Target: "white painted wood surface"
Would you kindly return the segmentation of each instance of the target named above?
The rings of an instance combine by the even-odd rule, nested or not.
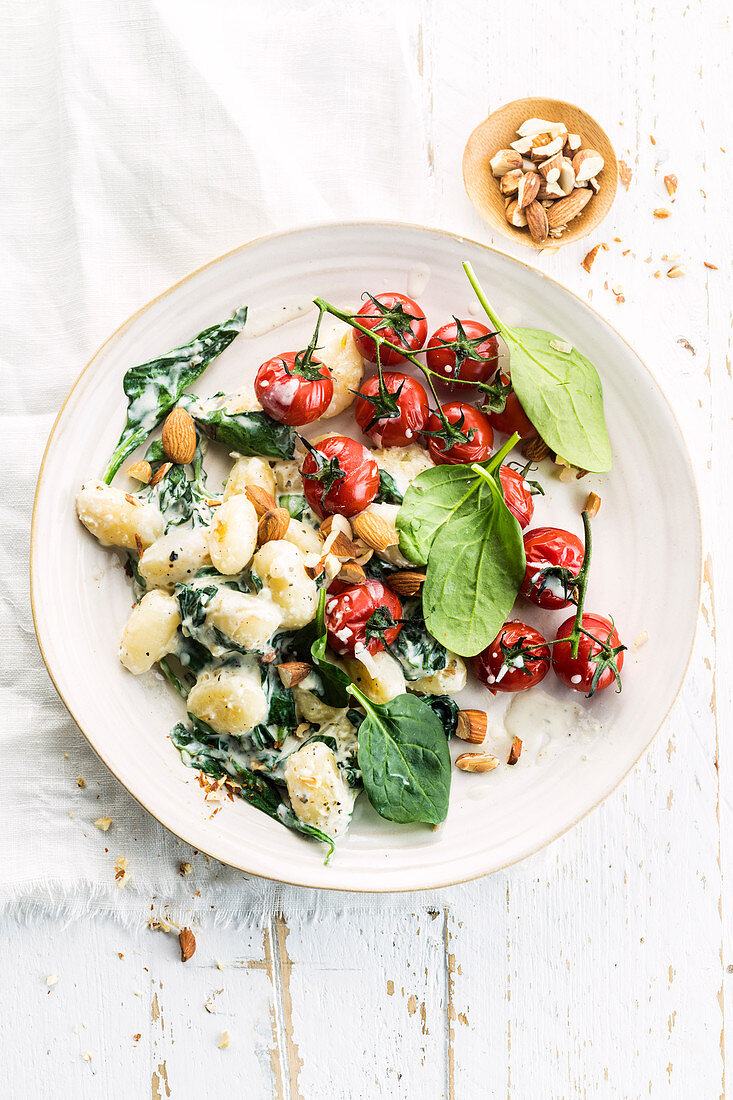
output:
[[[728,211],[731,83],[729,18],[724,0],[673,1],[656,8],[641,0],[603,6],[574,0],[550,8],[533,0],[511,9],[470,0],[406,0],[384,32],[397,34],[426,120],[422,156],[413,169],[424,222],[489,240],[463,193],[459,161],[467,133],[489,110],[519,95],[550,94],[580,103],[603,123],[634,178],[595,238],[533,261],[603,313],[650,364],[676,405],[693,454],[705,513],[706,566],[703,609],[695,650],[683,692],[651,750],[612,797],[569,834],[531,860],[461,889],[449,906],[425,903],[408,915],[386,904],[317,920],[290,912],[264,927],[202,930],[195,958],[182,966],[175,937],[142,928],[133,932],[101,919],[63,927],[48,919],[23,927],[0,922],[0,1038],[7,1095],[200,1097],[227,1093],[252,1099],[531,1097],[722,1096],[733,978],[730,908],[733,755],[728,747],[733,641],[728,563],[731,531],[726,489],[730,410],[731,219]],[[671,205],[661,179],[669,171],[680,177],[677,200]],[[579,266],[586,250],[606,241],[589,275]],[[338,110],[324,73],[323,119]],[[225,52],[225,5],[212,4],[206,18],[219,19]],[[686,270],[683,279],[665,278],[674,254]],[[316,3],[303,35],[321,34]],[[651,216],[658,205],[673,210],[667,221]],[[217,1047],[224,1030],[231,1036],[228,1049]],[[254,3],[251,18],[268,18]]]

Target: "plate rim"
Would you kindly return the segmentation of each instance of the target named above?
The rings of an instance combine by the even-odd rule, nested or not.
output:
[[[279,884],[338,893],[381,894],[406,894],[460,885],[506,869],[546,848],[579,824],[620,786],[651,746],[676,703],[687,677],[699,627],[704,562],[700,494],[697,476],[688,445],[678,417],[663,387],[644,359],[605,317],[573,291],[535,266],[500,249],[457,232],[418,223],[378,219],[316,222],[259,235],[220,254],[191,271],[133,312],[100,344],[72,383],[51,426],[39,467],[31,517],[29,557],[30,601],[35,636],[47,673],[63,705],[93,751],[115,779],[140,806],[174,836],[218,862],[249,875]],[[40,494],[50,448],[66,407],[83,378],[110,344],[121,337],[128,327],[151,308],[209,268],[246,249],[269,242],[310,232],[358,228],[375,230],[382,228],[416,230],[450,238],[500,256],[544,279],[574,299],[580,306],[612,331],[642,367],[658,391],[678,431],[684,456],[689,469],[696,504],[697,588],[696,602],[697,612],[683,671],[673,697],[663,717],[628,768],[593,804],[539,845],[533,845],[490,870],[481,870],[454,880],[437,882],[423,887],[405,887],[389,888],[331,885],[314,885],[304,878],[296,879],[271,876],[222,858],[168,824],[120,779],[80,723],[57,682],[45,651],[36,614],[34,561]]]

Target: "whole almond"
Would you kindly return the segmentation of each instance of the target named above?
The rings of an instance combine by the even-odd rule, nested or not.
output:
[[[549,231],[548,214],[540,203],[535,199],[526,208],[524,212],[526,216],[528,225],[532,238],[535,243],[542,243],[547,239]]]
[[[188,411],[180,407],[176,407],[168,415],[163,425],[161,442],[166,455],[173,463],[181,465],[192,462],[196,449],[196,432],[194,422]]]
[[[522,751],[523,742],[519,737],[515,736],[513,739],[511,749],[506,763],[511,766],[515,765],[519,759]]]
[[[363,568],[354,560],[347,560],[342,563],[339,573],[337,575],[337,579],[343,583],[351,585],[358,585],[366,583],[366,575]]]
[[[524,457],[533,462],[538,462],[547,457],[550,453],[550,449],[541,437],[536,436],[524,441],[521,449]]]
[[[598,514],[601,504],[601,500],[600,496],[593,492],[590,492],[586,500],[583,511],[587,513],[589,517],[593,518]]]
[[[258,522],[258,544],[262,545],[270,541],[275,541],[284,538],[290,522],[290,515],[286,508],[275,508],[265,512]]]
[[[179,933],[179,942],[181,954],[181,961],[186,962],[192,957],[196,949],[196,942],[194,934],[190,928],[184,927]]]
[[[522,176],[518,186],[517,199],[520,209],[524,209],[530,205],[536,198],[540,187],[541,179],[537,172],[531,171]]]
[[[409,597],[417,595],[420,591],[425,580],[425,574],[420,572],[404,570],[391,574],[385,578],[385,582],[390,589],[400,596]]]
[[[310,665],[304,662],[293,661],[280,664],[276,666],[281,681],[284,687],[289,689],[305,680],[312,670]]]
[[[165,477],[172,467],[173,463],[172,462],[162,463],[150,480],[150,485],[154,487]]]
[[[142,459],[130,466],[126,472],[129,476],[142,483],[148,484],[152,475],[152,471],[150,463]]]
[[[247,485],[245,488],[245,494],[254,507],[257,514],[260,518],[267,512],[277,509],[277,504],[275,498],[265,489],[257,485]]]
[[[587,188],[576,188],[568,196],[553,203],[547,214],[548,223],[550,228],[556,228],[565,225],[580,214],[593,196],[593,191]]]
[[[488,723],[488,717],[486,713],[478,710],[463,710],[459,712],[456,731],[456,736],[465,741],[478,744],[483,742],[486,736]]]
[[[359,538],[368,546],[379,552],[398,544],[398,538],[396,530],[384,518],[373,513],[364,512],[353,519],[353,528],[355,535]]]
[[[455,765],[462,771],[480,773],[491,771],[498,767],[500,761],[495,756],[485,753],[465,753],[456,758]]]

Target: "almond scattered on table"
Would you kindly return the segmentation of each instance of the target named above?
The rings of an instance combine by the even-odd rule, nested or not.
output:
[[[179,932],[179,942],[181,953],[181,961],[186,962],[192,957],[196,949],[196,942],[194,934],[190,928],[186,927]]]
[[[559,238],[571,220],[578,216],[601,186],[598,178],[604,167],[604,158],[597,150],[583,146],[581,135],[569,133],[565,123],[530,118],[519,127],[517,140],[510,143],[510,148],[499,150],[490,160],[492,174],[497,179],[506,203],[505,216],[508,223],[516,228],[527,228],[536,245],[544,244],[550,238]]]
[[[593,264],[596,258],[598,252],[601,246],[599,244],[589,251],[581,262],[581,265],[586,272],[590,273]]]

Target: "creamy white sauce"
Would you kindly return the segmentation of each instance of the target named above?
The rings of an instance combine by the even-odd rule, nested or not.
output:
[[[277,329],[302,316],[313,308],[311,301],[299,301],[280,306],[275,308],[263,307],[250,311],[243,333],[244,339],[255,339]]]
[[[523,741],[522,761],[535,760],[548,750],[551,746],[576,733],[589,732],[595,722],[578,702],[556,699],[545,692],[534,690],[518,693],[513,699],[504,717],[504,726],[511,737],[518,737]]]
[[[406,292],[409,297],[415,298],[421,294],[425,289],[429,281],[431,275],[431,271],[428,265],[420,263],[413,266],[408,274],[406,286]]]

